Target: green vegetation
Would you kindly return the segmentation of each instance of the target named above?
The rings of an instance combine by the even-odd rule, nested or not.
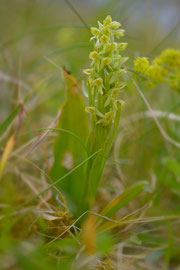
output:
[[[0,44],[1,56],[0,82],[2,86],[0,105],[1,114],[0,125],[0,270],[101,270],[127,270],[143,270],[148,269],[179,270],[180,256],[180,235],[179,231],[180,213],[180,115],[180,52],[172,35],[178,29],[178,24],[159,41],[146,46],[150,54],[143,49],[144,41],[138,42],[135,35],[131,35],[122,20],[123,27],[118,21],[113,21],[109,13],[113,7],[118,7],[117,1],[107,1],[96,14],[82,6],[82,16],[78,8],[67,0],[62,5],[60,25],[59,22],[59,3],[52,4],[17,0],[10,4],[2,0],[0,15],[2,22],[0,29],[3,39]],[[132,4],[130,0],[124,3],[124,13],[120,17],[125,16]],[[9,14],[12,24],[2,25]],[[93,22],[97,26],[89,27],[87,20]],[[71,11],[75,18],[68,19],[67,15]],[[169,39],[169,46],[163,43]],[[129,30],[134,26],[129,23]]]

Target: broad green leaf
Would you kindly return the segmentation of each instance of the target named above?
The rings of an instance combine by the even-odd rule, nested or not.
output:
[[[136,184],[126,190],[121,194],[113,199],[103,210],[101,214],[105,216],[111,217],[112,216],[119,211],[122,207],[126,206],[129,202],[139,195],[144,189],[147,184],[148,183],[144,181]]]
[[[79,137],[79,141],[70,134],[63,132],[59,134],[55,140],[54,147],[54,163],[51,170],[51,178],[55,181],[60,177],[76,166],[78,164],[85,158],[85,152],[83,146],[81,142],[86,143],[89,131],[87,115],[85,111],[85,107],[83,99],[78,89],[77,83],[73,76],[68,73],[69,72],[64,72],[66,84],[67,84],[67,98],[63,106],[57,127],[58,128],[67,130],[71,133],[75,133],[76,137]],[[59,188],[65,195],[70,207],[73,212],[77,210],[73,207],[81,204],[82,195],[85,178],[84,173],[85,168],[81,167],[71,176],[70,174],[66,180],[59,184]]]

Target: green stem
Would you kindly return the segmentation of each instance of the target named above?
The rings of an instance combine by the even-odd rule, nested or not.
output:
[[[98,128],[95,135],[96,135],[93,139],[91,152],[98,148],[101,148],[102,150],[94,159],[89,162],[88,161],[87,170],[87,175],[86,173],[87,180],[86,185],[86,189],[84,192],[84,198],[90,208],[94,202],[97,192],[99,184],[100,181],[103,173],[104,167],[113,143],[115,138],[121,114],[121,104],[118,104],[118,111],[117,109],[115,120],[111,131],[109,127],[105,130],[100,125]]]

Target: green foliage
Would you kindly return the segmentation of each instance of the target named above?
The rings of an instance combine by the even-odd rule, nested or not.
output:
[[[102,232],[98,234],[97,235],[96,244],[97,248],[97,252],[101,253],[102,254],[107,254],[111,251],[112,251],[113,248],[116,243],[116,240],[114,236],[109,232]]]

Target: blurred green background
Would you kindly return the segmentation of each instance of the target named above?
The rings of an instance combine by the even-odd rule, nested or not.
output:
[[[4,121],[13,110],[23,99],[32,88],[37,89],[24,105],[25,112],[20,128],[20,135],[17,140],[15,150],[19,148],[34,137],[33,128],[46,128],[54,119],[65,98],[65,89],[60,67],[64,66],[74,74],[80,85],[85,78],[81,70],[87,68],[90,62],[88,56],[91,49],[89,27],[97,25],[97,20],[101,20],[110,14],[113,19],[122,22],[122,28],[126,30],[126,35],[122,40],[128,42],[128,47],[124,54],[129,57],[127,68],[132,69],[134,59],[138,56],[146,56],[152,59],[165,48],[180,49],[180,0],[92,0],[74,0],[70,2],[61,0],[0,0],[0,124]],[[163,138],[152,117],[148,115],[147,108],[131,81],[127,77],[128,85],[127,90],[122,94],[126,104],[123,109],[122,118],[117,136],[111,156],[108,160],[103,180],[102,193],[106,200],[140,180],[148,180],[154,192],[151,206],[147,212],[147,216],[157,216],[180,215],[180,150]],[[153,90],[149,90],[138,77],[137,83],[154,110],[165,132],[176,141],[180,141],[180,98],[177,92],[171,90],[165,82],[159,85]],[[158,239],[154,237],[151,243],[151,233],[147,234],[145,238],[140,238],[143,243],[160,250],[163,246],[174,245],[170,253],[166,253],[166,265],[171,261],[170,268],[161,268],[161,261],[156,268],[141,268],[145,269],[179,269],[180,243],[179,224],[176,220],[165,224],[160,222],[156,225],[149,225],[149,229],[157,229]],[[18,182],[19,178],[13,176],[14,164],[10,162],[8,166],[9,182],[2,181],[1,202],[6,203],[21,202],[22,197],[30,191]],[[47,158],[47,164],[36,154],[29,158],[41,167],[47,169],[52,163],[52,138],[44,148]],[[128,209],[124,209],[124,215],[147,203],[139,198]],[[21,164],[21,170],[38,178],[36,170],[32,170],[27,166]],[[162,254],[146,259],[150,264],[160,259]],[[0,143],[4,148],[5,136]],[[173,241],[171,242],[171,231],[173,227]],[[18,121],[15,121],[14,126],[18,128]],[[168,117],[165,113],[172,113]],[[83,92],[83,87],[79,89]]]

